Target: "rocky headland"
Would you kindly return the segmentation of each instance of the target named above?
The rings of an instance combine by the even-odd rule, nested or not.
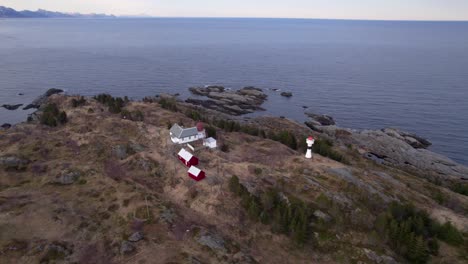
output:
[[[260,89],[248,87],[237,91],[228,91],[219,87],[192,88],[192,93],[216,104],[178,100],[174,95],[163,95],[136,101],[104,95],[93,97],[70,96],[54,93],[34,103],[38,108],[28,121],[0,129],[0,263],[304,263],[466,263],[466,245],[468,226],[468,201],[465,182],[466,168],[428,150],[429,142],[413,134],[394,129],[360,131],[338,127],[331,116],[312,114],[308,126],[286,118],[272,117],[241,118],[241,113],[259,110],[266,96]],[[200,160],[199,167],[206,172],[206,179],[196,182],[187,176],[187,168],[175,157],[181,146],[173,144],[169,137],[169,128],[174,122],[189,127],[202,121],[209,135],[217,138],[219,149],[199,149],[194,153]],[[311,134],[315,139],[313,160],[305,159],[305,138]]]

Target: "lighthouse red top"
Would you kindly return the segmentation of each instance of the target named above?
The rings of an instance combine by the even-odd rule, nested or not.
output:
[[[203,123],[202,122],[198,122],[197,125],[197,130],[200,132],[204,130],[203,125]]]
[[[310,136],[306,139],[310,140],[314,140],[315,139],[311,136]]]

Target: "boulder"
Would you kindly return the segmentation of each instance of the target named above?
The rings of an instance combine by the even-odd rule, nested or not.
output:
[[[336,123],[333,118],[333,117],[326,115],[322,115],[309,112],[304,113],[312,119],[312,120],[317,122],[322,126],[329,126],[336,125]]]
[[[137,242],[143,239],[144,237],[143,232],[139,231],[140,232],[136,232],[131,235],[128,239],[128,241],[133,242]]]
[[[117,145],[112,148],[112,152],[117,158],[122,160],[127,158],[128,156],[128,149],[126,145]]]
[[[12,155],[7,155],[9,156],[4,156],[0,157],[0,166],[1,166],[7,170],[22,170],[26,168],[26,166],[31,162],[27,159],[25,159]]]
[[[69,244],[65,242],[52,242],[52,243],[48,245],[45,253],[42,258],[41,257],[40,263],[52,263],[63,262],[59,260],[65,260],[68,256],[69,256],[73,254],[73,245]]]
[[[16,110],[21,106],[24,104],[17,104],[13,105],[7,104],[3,104],[2,107],[8,110]]]
[[[62,185],[69,185],[74,183],[78,180],[81,175],[82,174],[78,171],[74,171],[66,170],[56,177],[55,181],[53,182]]]
[[[287,98],[292,97],[293,93],[292,95],[292,92],[281,92],[280,95],[284,97],[289,97]]]
[[[331,219],[331,217],[327,214],[319,210],[317,210],[313,212],[314,216],[326,222],[329,222]]]
[[[124,241],[121,243],[120,252],[123,255],[128,255],[134,253],[136,251],[136,247],[130,242],[128,241]]]
[[[204,231],[198,238],[197,240],[199,244],[206,246],[215,251],[221,251],[226,252],[227,250],[225,246],[225,242],[223,238],[219,235],[215,233]]]

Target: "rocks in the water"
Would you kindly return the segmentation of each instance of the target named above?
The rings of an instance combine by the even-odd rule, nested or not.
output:
[[[74,170],[66,170],[56,177],[55,181],[53,182],[62,185],[69,185],[74,183],[78,180],[81,175],[82,174],[78,171]]]
[[[8,110],[15,110],[19,108],[19,107],[23,105],[24,104],[16,104],[12,105],[8,104],[3,104],[2,107]]]
[[[318,122],[319,125],[324,126],[329,126],[336,125],[336,123],[333,118],[333,117],[326,115],[321,115],[313,113],[307,112],[306,115],[310,117],[313,121]]]
[[[23,96],[25,94],[23,93],[18,93],[19,96]]]
[[[50,88],[52,89],[47,90],[44,94],[35,99],[32,103],[23,108],[23,110],[26,110],[34,108],[38,108],[47,101],[48,97],[52,96],[52,95],[61,93],[64,91],[60,89]]]
[[[245,87],[239,90],[235,91],[226,90],[223,86],[209,86],[205,87],[193,87],[188,89],[195,95],[207,97],[209,99],[188,98],[185,102],[192,104],[202,106],[209,109],[220,111],[220,112],[232,115],[240,115],[254,112],[260,110],[265,110],[259,106],[266,100],[267,96],[260,88],[252,87]]]
[[[415,148],[426,148],[432,145],[432,143],[427,140],[412,133],[407,132],[399,130],[400,129],[390,128],[389,128],[382,129],[383,132],[390,136],[404,141],[410,145]]]
[[[127,255],[131,254],[136,251],[136,247],[131,242],[127,241],[124,241],[121,243],[120,252],[123,255]]]
[[[1,129],[6,129],[4,130],[11,128],[12,125],[8,123],[5,123],[1,125],[1,127],[0,125]]]
[[[144,237],[143,232],[139,231],[140,232],[136,232],[129,236],[128,241],[133,242],[137,242],[143,239]]]
[[[7,170],[24,170],[30,162],[28,159],[21,158],[13,155],[7,155],[9,156],[4,156],[0,157],[0,166]]]
[[[289,97],[287,98],[292,97],[293,93],[292,95],[292,92],[281,92],[280,95],[284,97]]]

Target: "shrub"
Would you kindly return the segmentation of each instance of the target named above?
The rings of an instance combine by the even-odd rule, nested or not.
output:
[[[333,145],[332,141],[326,140],[316,139],[314,144],[312,148],[313,152],[329,158],[339,162],[346,163],[346,162],[345,158],[341,154],[337,152],[332,149]]]
[[[83,98],[85,97],[80,96],[79,99],[77,99],[73,98],[71,101],[71,106],[75,108],[86,104],[86,99]]]
[[[273,189],[269,189],[258,197],[249,193],[245,186],[239,183],[237,176],[232,176],[229,182],[229,188],[232,192],[241,197],[241,205],[246,210],[249,217],[252,221],[260,221],[261,223],[271,225],[273,232],[282,233],[290,236],[298,246],[302,246],[309,240],[311,232],[309,224],[312,216],[312,209],[299,199],[291,198],[289,203],[281,199],[278,192]]]
[[[120,97],[115,97],[115,98],[108,94],[99,94],[93,98],[102,104],[103,104],[108,106],[108,110],[112,113],[120,113],[125,105],[126,101]]]
[[[221,151],[224,152],[229,152],[230,148],[229,150],[229,144],[228,146],[225,142],[221,147]]]
[[[457,246],[462,245],[464,241],[462,234],[449,222],[441,225],[429,218],[426,212],[418,210],[411,204],[400,204],[394,201],[389,207],[386,212],[381,214],[377,219],[375,225],[378,232],[383,233],[390,247],[394,249],[396,253],[400,254],[412,263],[426,263],[429,259],[431,255],[437,255],[439,246],[436,238],[443,240],[452,245]]]
[[[55,103],[49,103],[51,104],[46,105],[40,118],[40,123],[48,126],[55,127],[59,124],[64,124],[68,121],[66,113],[64,111],[60,111]]]
[[[162,108],[175,112],[179,111],[178,110],[176,100],[172,98],[162,98],[159,100],[159,104],[160,104]]]
[[[206,128],[205,126],[205,130],[207,137],[212,137],[216,139],[217,137],[217,133],[215,128],[211,126],[207,126]]]
[[[464,243],[464,239],[462,234],[449,222],[446,222],[445,224],[439,227],[438,232],[438,237],[448,243],[455,246],[461,245]]]

